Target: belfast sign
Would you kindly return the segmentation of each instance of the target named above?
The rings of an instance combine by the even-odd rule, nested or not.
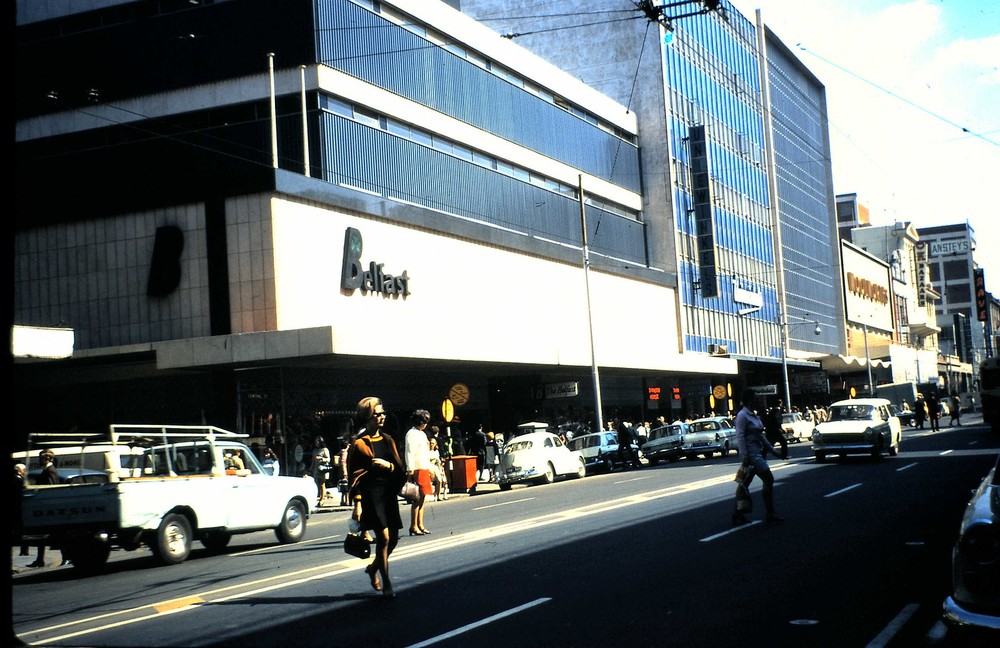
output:
[[[410,279],[407,271],[403,270],[401,274],[395,275],[385,272],[383,263],[375,261],[370,261],[365,269],[362,261],[363,241],[359,230],[349,227],[346,231],[345,235],[341,285],[344,290],[349,292],[359,288],[365,293],[380,293],[386,296],[396,297],[401,296],[405,298],[410,294]]]

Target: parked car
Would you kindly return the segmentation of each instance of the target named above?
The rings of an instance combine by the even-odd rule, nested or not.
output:
[[[586,434],[575,437],[565,443],[571,451],[578,451],[582,456],[588,471],[594,469],[610,472],[617,466],[623,465],[618,451],[619,447],[617,433],[609,431]],[[637,444],[632,443],[633,456],[638,456],[639,450]]]
[[[675,423],[658,427],[651,430],[646,441],[642,447],[643,455],[650,465],[655,465],[661,460],[675,461],[684,455],[682,448],[685,435],[689,433],[689,423]]]
[[[959,535],[952,553],[952,594],[944,601],[943,614],[945,623],[964,638],[972,639],[988,632],[1000,632],[1000,454],[997,461],[982,481],[967,505],[959,529]],[[1000,635],[990,636],[995,641]]]
[[[815,424],[811,421],[806,420],[798,411],[782,414],[781,428],[786,439],[797,443],[806,440],[811,439]]]
[[[690,422],[689,431],[683,436],[682,451],[686,457],[693,458],[699,455],[709,458],[716,452],[721,456],[726,456],[736,447],[735,430],[732,419],[726,417],[707,417]]]
[[[586,466],[584,458],[579,451],[570,450],[557,435],[547,432],[537,431],[519,435],[506,444],[502,453],[498,478],[499,485],[502,490],[510,490],[513,484],[526,482],[551,483],[559,476],[566,475],[581,478],[586,475]]]
[[[852,399],[835,402],[830,406],[830,419],[814,428],[813,435],[813,453],[818,464],[824,462],[828,455],[868,454],[877,459],[887,452],[890,456],[894,456],[899,452],[902,434],[902,427],[898,417],[893,415],[888,399],[869,398],[867,399]]]
[[[914,425],[914,413],[908,409],[903,409],[894,404],[891,407],[893,413],[900,421],[901,425],[908,426]]]

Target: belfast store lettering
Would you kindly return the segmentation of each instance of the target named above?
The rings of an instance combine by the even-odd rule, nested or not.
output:
[[[367,270],[363,269],[361,255],[363,248],[363,242],[360,232],[354,228],[347,228],[345,235],[342,275],[342,288],[347,291],[352,291],[359,288],[364,292],[379,293],[390,296],[403,296],[404,298],[410,294],[409,283],[410,279],[405,269],[399,276],[390,274],[383,271],[384,264],[373,261],[369,262]]]

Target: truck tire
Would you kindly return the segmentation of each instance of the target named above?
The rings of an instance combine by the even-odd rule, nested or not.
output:
[[[172,513],[165,516],[157,529],[154,540],[149,546],[156,558],[167,564],[174,565],[184,562],[190,554],[192,542],[191,524],[183,514]]]
[[[110,554],[110,545],[95,538],[75,541],[62,549],[63,559],[71,562],[75,570],[82,573],[91,574],[101,571],[107,562]]]
[[[225,531],[210,531],[205,533],[201,539],[202,544],[210,551],[215,552],[222,552],[228,546],[233,534]]]
[[[283,513],[281,521],[275,529],[276,536],[281,543],[286,544],[298,542],[304,535],[306,528],[306,513],[305,506],[300,500],[291,500],[287,504]]]

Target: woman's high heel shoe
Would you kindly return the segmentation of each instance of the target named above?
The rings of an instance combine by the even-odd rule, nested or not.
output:
[[[419,530],[421,534],[426,535],[430,534],[432,533],[428,530],[424,528],[420,528]]]
[[[370,578],[372,587],[376,591],[382,591],[383,587],[381,581],[377,568],[375,568],[373,563],[365,568],[365,572]]]
[[[411,529],[413,528],[409,529],[409,534],[410,536],[419,535],[425,535],[426,533],[421,531],[418,529]]]

